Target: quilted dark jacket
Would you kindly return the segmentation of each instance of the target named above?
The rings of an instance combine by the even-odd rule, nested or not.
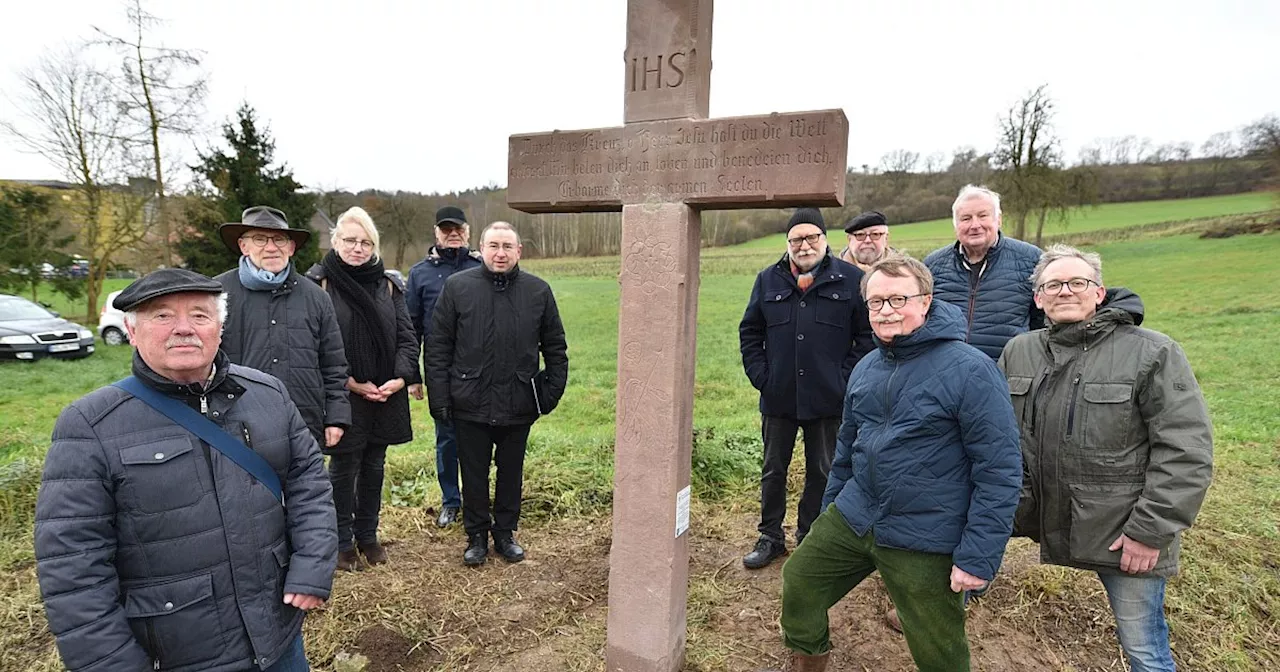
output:
[[[878,349],[862,359],[849,379],[841,428],[822,506],[833,502],[855,532],[862,536],[873,530],[877,546],[952,555],[954,565],[980,579],[993,579],[1010,535],[1022,478],[1018,430],[1004,377],[990,358],[963,342],[965,319],[957,307],[935,300],[922,328],[887,345],[877,340]]]
[[[1016,335],[1045,326],[1043,312],[1035,306],[1030,277],[1041,255],[1039,247],[1000,234],[997,243],[975,269],[971,268],[957,243],[938,249],[927,256],[924,262],[934,276],[934,298],[960,307],[965,319],[965,341],[987,354],[993,360],[998,359],[1005,344]]]
[[[844,390],[851,371],[860,359],[873,348],[867,310],[861,298],[859,286],[863,274],[861,270],[828,254],[814,275],[814,282],[804,293],[800,292],[787,256],[759,273],[739,328],[741,353],[745,372],[753,386],[761,392],[759,405],[761,414],[803,420],[840,417]]]
[[[35,552],[45,614],[66,668],[78,672],[169,670],[180,672],[235,672],[272,665],[300,633],[304,613],[281,602],[286,592],[328,597],[338,550],[332,494],[320,451],[279,380],[255,370],[234,366],[219,352],[215,379],[204,395],[155,375],[135,354],[134,375],[151,386],[196,408],[207,405],[207,417],[234,436],[243,437],[273,467],[283,484],[286,507],[241,468],[138,399],[113,386],[102,387],[66,407],[56,422],[36,505]]]
[[[240,283],[237,268],[216,276],[228,294],[228,315],[222,337],[222,349],[233,363],[263,371],[283,381],[310,431],[320,445],[324,445],[323,428],[329,426],[346,427],[350,425],[351,413],[345,386],[348,373],[346,356],[331,300],[320,287],[293,268],[281,288],[274,291],[249,291]]]

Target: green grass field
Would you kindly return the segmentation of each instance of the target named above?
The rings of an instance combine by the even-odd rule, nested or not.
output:
[[[1185,541],[1183,573],[1171,583],[1168,606],[1175,648],[1184,669],[1245,671],[1280,667],[1280,563],[1280,339],[1280,295],[1270,289],[1280,284],[1280,233],[1211,240],[1182,235],[1101,245],[1105,284],[1135,289],[1146,305],[1146,326],[1169,334],[1185,348],[1206,396],[1215,424],[1215,479],[1200,517]],[[551,517],[607,516],[611,500],[617,335],[617,260],[572,259],[529,262],[524,265],[550,280],[560,305],[570,347],[570,385],[558,410],[535,427],[526,466],[526,516],[534,527]],[[695,498],[750,509],[757,494],[760,447],[757,396],[742,372],[736,330],[755,273],[781,253],[778,238],[705,253],[698,322],[694,468]],[[15,598],[0,598],[0,651],[46,635],[38,606],[21,600],[32,592],[30,525],[38,469],[54,421],[63,406],[83,394],[127,374],[131,349],[103,347],[88,360],[0,364],[0,579]],[[388,499],[393,506],[419,507],[440,500],[434,477],[433,433],[423,403],[413,405],[416,441],[393,449],[388,466]],[[1208,200],[1217,200],[1218,214],[1264,208],[1270,195],[1180,202],[1108,206],[1098,211],[1090,225],[1111,226],[1158,221],[1173,214],[1201,216]],[[1046,570],[1015,580],[1031,602],[1067,599],[1091,589],[1081,574]],[[895,236],[914,227],[938,227],[937,222],[895,227]]]

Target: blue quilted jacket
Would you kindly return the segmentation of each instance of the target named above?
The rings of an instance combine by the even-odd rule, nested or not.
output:
[[[1035,306],[1030,277],[1041,255],[1041,250],[1034,245],[1002,235],[977,268],[977,281],[957,242],[937,250],[927,256],[924,262],[934,276],[934,298],[960,307],[966,321],[964,340],[980,350],[994,360],[999,358],[1005,344],[1016,335],[1045,326],[1043,312]]]
[[[1022,479],[1019,435],[1006,380],[990,358],[963,342],[966,320],[958,308],[935,300],[922,328],[887,345],[877,340],[878,349],[862,359],[851,375],[845,396],[844,413],[822,507],[833,502],[853,530],[861,536],[873,531],[878,546],[951,555],[955,566],[986,581],[995,576],[1011,531]]]

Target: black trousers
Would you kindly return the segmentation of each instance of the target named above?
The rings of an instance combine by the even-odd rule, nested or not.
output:
[[[841,422],[840,416],[803,421],[774,416],[762,415],[762,434],[764,449],[761,483],[761,521],[758,528],[760,535],[782,544],[785,540],[782,525],[786,510],[786,494],[787,478],[798,431],[803,428],[805,460],[805,482],[798,509],[797,544],[808,532],[811,525],[818,515],[834,453],[836,438]]]
[[[463,520],[466,533],[470,535],[491,530],[511,532],[517,530],[522,496],[523,464],[531,425],[493,426],[456,419],[457,447],[462,484]],[[491,463],[496,463],[496,482],[491,516],[489,488],[489,472]]]
[[[340,550],[352,550],[356,543],[367,544],[377,541],[382,489],[384,477],[384,466],[387,448],[387,444],[367,444],[364,450],[346,452],[330,455],[329,470],[337,519],[337,530]]]

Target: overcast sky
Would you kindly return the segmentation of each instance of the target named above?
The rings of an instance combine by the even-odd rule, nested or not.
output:
[[[849,164],[875,166],[886,152],[903,148],[926,155],[968,145],[987,152],[995,143],[998,115],[1028,90],[1046,82],[1059,110],[1055,126],[1072,161],[1081,146],[1098,138],[1133,134],[1159,143],[1190,141],[1198,148],[1214,132],[1231,130],[1280,108],[1280,3],[1275,0],[1093,0],[1049,1],[722,0],[715,4],[711,101],[712,117],[842,107],[850,120]],[[154,33],[165,45],[203,50],[211,82],[202,147],[215,140],[214,130],[245,100],[255,107],[277,141],[277,154],[307,186],[443,192],[505,181],[508,134],[621,124],[626,0],[439,0],[405,1],[163,0],[146,5],[168,22]],[[109,0],[51,0],[6,4],[0,52],[0,117],[11,117],[17,70],[32,64],[45,49],[92,35],[91,24],[123,31],[123,6]],[[0,178],[59,178],[55,168],[0,136]]]

